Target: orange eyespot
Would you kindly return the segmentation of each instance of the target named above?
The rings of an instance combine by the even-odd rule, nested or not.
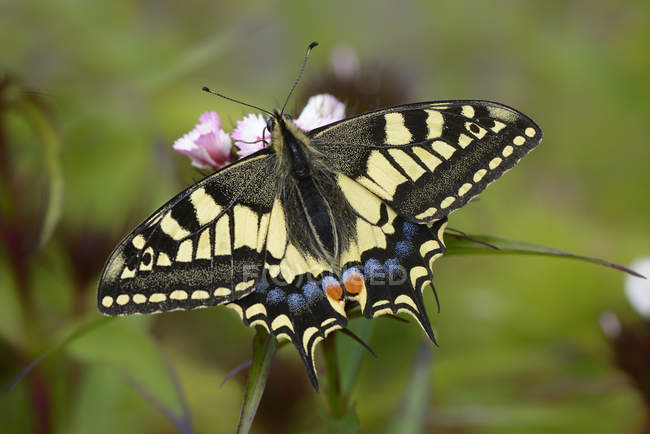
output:
[[[340,301],[343,295],[343,290],[339,284],[332,280],[332,281],[327,282],[325,286],[325,291],[328,297],[336,301]]]
[[[348,274],[344,283],[345,287],[348,293],[356,295],[360,293],[363,289],[364,283],[362,276],[359,273],[353,272]]]

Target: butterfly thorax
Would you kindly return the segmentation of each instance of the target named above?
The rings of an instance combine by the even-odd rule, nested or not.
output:
[[[302,253],[327,262],[332,265],[338,265],[340,253],[347,247],[354,227],[354,218],[349,206],[336,183],[336,176],[328,167],[323,155],[312,145],[307,133],[299,128],[293,121],[276,114],[271,126],[271,147],[277,156],[278,190],[287,220],[292,243],[301,249]]]

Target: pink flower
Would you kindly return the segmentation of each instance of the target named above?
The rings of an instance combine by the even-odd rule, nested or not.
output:
[[[265,141],[270,142],[270,132],[265,129],[267,122],[260,114],[250,114],[240,121],[237,121],[237,125],[232,134],[232,138],[235,140],[234,144],[238,149],[238,156],[242,158],[264,148],[265,144],[262,140],[262,133]]]
[[[345,117],[345,105],[329,94],[321,94],[310,97],[300,116],[294,121],[302,130],[308,131],[340,120]]]
[[[190,157],[194,167],[218,169],[229,163],[231,155],[231,138],[221,127],[221,122],[217,112],[211,111],[205,113],[199,118],[199,122],[194,129],[176,141],[173,146],[175,150]],[[345,115],[345,105],[329,94],[320,94],[311,97],[295,123],[301,128],[306,131],[343,119]],[[238,149],[238,156],[241,158],[263,149],[270,140],[270,133],[266,128],[267,121],[259,114],[250,114],[238,122],[232,134],[233,143]]]
[[[294,122],[305,131],[309,131],[318,127],[343,119],[345,115],[345,105],[332,96],[327,94],[320,94],[311,97],[298,118]],[[237,126],[231,135],[234,140],[234,145],[239,149],[238,154],[240,158],[247,156],[265,147],[261,136],[264,130],[264,140],[270,142],[270,131],[265,131],[266,121],[261,115],[252,114],[247,116],[242,120],[237,122]]]
[[[208,169],[218,169],[229,163],[232,146],[230,137],[221,127],[221,122],[218,114],[214,111],[210,111],[202,114],[199,119],[199,122],[194,129],[175,141],[173,148],[177,151],[190,157],[192,165],[199,168]]]

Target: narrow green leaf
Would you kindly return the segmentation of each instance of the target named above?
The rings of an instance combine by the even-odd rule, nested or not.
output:
[[[323,410],[319,409],[319,413],[326,424],[328,433],[333,434],[357,434],[361,432],[360,425],[356,412],[353,408],[349,408],[348,411],[339,418],[335,418]]]
[[[84,322],[75,326],[73,331],[66,337],[49,349],[44,352],[27,366],[25,368],[22,372],[15,377],[8,388],[8,390],[11,390],[27,375],[46,358],[56,353],[83,336],[114,319],[113,317],[99,317],[92,320]]]
[[[346,397],[350,394],[359,377],[360,368],[364,357],[368,352],[364,347],[352,339],[338,339],[336,346],[338,356],[338,360],[341,367],[341,388],[342,392]],[[364,318],[348,322],[348,328],[365,342],[369,341],[374,330],[376,322]]]
[[[136,391],[155,408],[159,411],[183,434],[195,434],[188,404],[182,387],[176,371],[170,361],[161,352],[160,354],[165,363],[168,375],[172,382],[178,400],[181,406],[182,414],[178,414],[171,408],[163,402],[154,394],[149,391],[145,386],[138,383],[129,376],[127,376],[127,380]]]
[[[164,414],[183,415],[175,418],[180,421],[184,416],[186,410],[168,367],[155,342],[150,336],[148,328],[150,317],[143,316],[135,317],[121,318],[74,341],[68,348],[70,354],[90,364],[97,365],[108,365],[124,375],[126,381],[132,385],[160,410],[165,409]],[[154,403],[150,397],[155,397]]]
[[[423,341],[420,345],[417,353],[410,382],[406,390],[404,398],[400,409],[385,431],[385,434],[417,434],[424,431],[424,424],[428,407],[430,382],[431,363],[433,350],[431,343],[427,341]]]
[[[42,157],[45,163],[46,175],[46,183],[48,194],[44,215],[36,248],[40,247],[45,244],[50,237],[60,218],[63,204],[64,180],[61,159],[62,142],[53,117],[50,112],[48,107],[38,94],[30,91],[17,80],[6,79],[5,85],[10,89],[4,97],[3,105],[9,110],[17,113],[30,125],[33,132],[42,146]]]
[[[325,421],[329,433],[335,434],[344,433],[360,433],[360,425],[354,407],[349,406],[349,392],[343,388],[343,375],[351,375],[357,372],[365,349],[359,343],[352,340],[341,340],[339,333],[334,333],[325,340],[323,345],[326,367],[327,396],[329,403],[329,412],[321,411],[321,417]],[[351,358],[349,362],[354,365],[349,371],[340,369],[346,364],[341,364],[342,357],[341,348],[342,341],[344,343],[343,347],[349,349]],[[350,343],[354,346],[349,348],[344,345]],[[354,384],[354,380],[350,380],[350,387]]]
[[[37,135],[42,143],[47,172],[48,195],[46,208],[42,224],[38,242],[38,247],[43,246],[49,239],[61,216],[63,203],[64,185],[64,181],[61,162],[61,153],[62,145],[60,137],[56,130],[52,119],[47,114],[43,108],[36,100],[32,105],[30,120]]]
[[[646,277],[626,267],[603,259],[575,254],[557,249],[522,241],[512,240],[500,237],[487,235],[468,235],[458,231],[447,231],[445,234],[445,241],[447,249],[446,254],[451,255],[476,254],[522,254],[561,257],[565,258],[576,259],[616,269],[641,278]]]
[[[256,327],[256,333],[253,339],[253,351],[252,364],[249,373],[247,385],[236,432],[239,434],[245,434],[249,432],[251,427],[262,396],[264,391],[270,368],[273,357],[277,349],[277,343],[276,339],[260,327]]]
[[[342,391],[340,366],[336,351],[338,338],[338,332],[329,336],[323,343],[323,350],[325,358],[326,368],[326,374],[327,394],[330,410],[330,417],[333,419],[341,419],[346,413],[347,404],[343,395]]]

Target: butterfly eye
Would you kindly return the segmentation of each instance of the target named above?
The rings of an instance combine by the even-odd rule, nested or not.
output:
[[[266,126],[269,132],[273,130],[274,124],[275,121],[273,117],[269,117],[267,121],[267,122]]]
[[[288,120],[292,120],[294,118],[289,114],[283,114],[283,117]]]

